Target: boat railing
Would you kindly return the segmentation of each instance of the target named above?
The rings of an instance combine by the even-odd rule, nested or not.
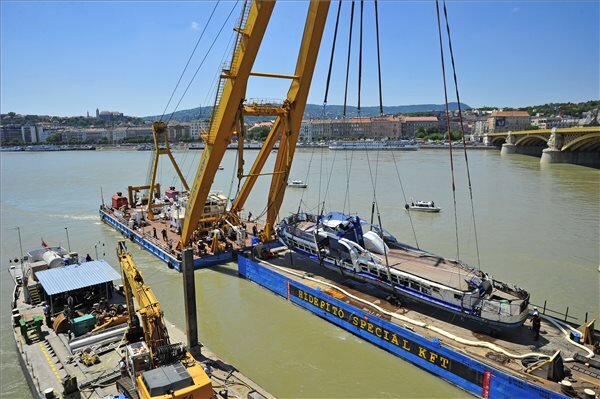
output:
[[[531,302],[530,305],[541,309],[541,314],[550,316],[554,317],[557,316],[561,318],[562,320],[566,322],[570,321],[575,322],[580,319],[569,314],[569,306],[567,306],[564,313],[547,307],[547,300],[544,301],[543,305],[537,305]],[[584,322],[587,323],[588,319],[588,312],[585,312],[585,317]]]

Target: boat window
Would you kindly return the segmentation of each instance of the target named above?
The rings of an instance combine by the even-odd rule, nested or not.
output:
[[[431,291],[429,287],[422,286],[421,288],[421,292],[428,295],[429,293],[430,295]]]
[[[441,290],[437,287],[431,287],[431,290],[435,293],[439,293],[440,291]]]
[[[418,291],[420,290],[420,284],[415,282],[410,282],[410,288],[411,288]]]
[[[367,267],[363,265],[361,265],[361,270],[366,272],[370,272],[369,271],[368,267]]]
[[[460,294],[454,294],[454,298],[457,299],[461,299],[462,297],[462,295]]]

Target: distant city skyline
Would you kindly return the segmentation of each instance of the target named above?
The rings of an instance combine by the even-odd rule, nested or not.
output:
[[[37,2],[1,1],[0,75],[1,79],[0,112],[70,116],[94,114],[96,109],[121,112],[133,116],[160,115],[214,6],[215,2]],[[447,1],[462,102],[475,107],[486,106],[515,107],[557,102],[579,102],[600,99],[600,3],[596,1],[461,2]],[[434,1],[379,1],[384,106],[444,102]],[[233,6],[234,11],[178,110],[213,105],[212,87],[243,2],[221,1],[168,111],[172,110]],[[307,1],[290,2],[280,1],[276,7],[254,67],[256,71],[293,74],[307,6]],[[364,16],[362,106],[378,105],[373,2],[366,1]],[[343,4],[328,104],[343,104],[350,2],[346,0]],[[322,104],[338,1],[332,1],[308,103]],[[252,77],[247,90],[249,98],[284,98],[290,82]],[[348,103],[356,106],[358,53],[358,16],[356,12]],[[450,102],[455,100],[449,58],[445,58]]]

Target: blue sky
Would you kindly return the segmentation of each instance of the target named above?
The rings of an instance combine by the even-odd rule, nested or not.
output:
[[[1,5],[1,112],[61,115],[84,115],[97,109],[118,111],[137,116],[161,113],[215,3],[208,1],[78,1],[3,1]],[[578,102],[599,98],[600,1],[453,1],[447,2],[462,101],[472,106],[517,106],[566,101]],[[393,1],[379,0],[384,105],[394,105],[444,102],[434,1]],[[308,2],[282,0],[276,6],[254,69],[263,72],[293,73]],[[178,108],[185,109],[212,103],[212,86],[243,2],[221,1],[176,96],[176,101],[232,8],[237,8]],[[378,104],[373,2],[365,1],[362,106]],[[343,2],[329,104],[342,104],[349,21],[349,0]],[[322,104],[337,6],[333,1],[309,98],[310,103]],[[283,98],[287,90],[287,81],[252,77],[248,89],[248,98]],[[356,105],[358,55],[353,51],[349,103]],[[358,43],[358,25],[354,26],[353,45]]]

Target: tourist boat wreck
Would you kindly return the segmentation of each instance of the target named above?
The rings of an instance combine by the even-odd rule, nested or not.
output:
[[[471,321],[490,332],[496,333],[522,326],[528,315],[529,294],[523,290],[495,280],[482,271],[471,267],[459,261],[448,259],[398,242],[396,238],[378,226],[370,224],[356,216],[333,212],[323,216],[304,213],[297,213],[283,219],[277,229],[279,240],[294,251],[306,255],[316,263],[358,281],[369,283],[402,299],[432,306]]]
[[[409,204],[405,204],[405,209],[408,211],[413,211],[433,213],[439,213],[441,209],[441,208],[435,206],[435,205],[434,201],[418,201],[414,202],[414,201]]]

